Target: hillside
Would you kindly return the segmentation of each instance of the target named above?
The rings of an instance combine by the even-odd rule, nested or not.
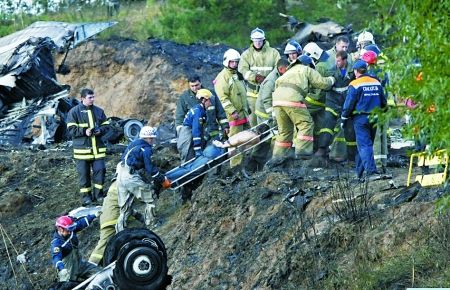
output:
[[[450,287],[450,220],[448,215],[437,217],[434,212],[434,201],[446,191],[442,188],[393,188],[387,179],[370,182],[367,188],[346,179],[353,174],[350,168],[331,164],[328,169],[320,170],[305,167],[301,162],[293,162],[285,167],[256,173],[250,181],[224,173],[209,176],[194,193],[192,204],[181,205],[177,192],[165,191],[158,202],[161,225],[155,229],[167,246],[169,261],[169,273],[175,277],[171,289],[403,289],[407,287]],[[0,213],[3,236],[0,245],[0,289],[47,289],[54,281],[56,274],[50,263],[49,248],[55,217],[81,205],[75,167],[70,147],[65,143],[42,150],[24,148],[0,148]],[[82,86],[90,86],[96,91],[97,103],[105,108],[108,116],[147,118],[152,123],[171,119],[177,94],[186,88],[184,75],[192,70],[201,74],[207,87],[220,69],[220,56],[226,47],[197,45],[185,46],[155,39],[144,42],[118,39],[109,41],[91,41],[72,52],[66,61],[72,72],[65,76],[58,76],[60,81],[71,84],[74,97]],[[80,235],[82,253],[86,258],[98,240],[98,222]],[[395,185],[405,185],[407,172],[405,152],[395,152],[400,161],[390,168]],[[161,167],[167,170],[177,165],[176,153],[167,149],[156,150]],[[120,155],[120,151],[111,151],[107,160],[107,186]],[[15,248],[19,254],[27,251],[28,262],[24,264],[26,271],[17,263]],[[284,199],[289,193],[293,198]],[[13,271],[8,257],[12,259]]]

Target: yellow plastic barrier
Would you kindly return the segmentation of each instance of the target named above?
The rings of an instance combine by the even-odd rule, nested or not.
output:
[[[418,158],[417,167],[429,166],[444,165],[444,171],[442,172],[427,174],[420,174],[415,177],[415,181],[417,181],[423,186],[429,186],[438,185],[444,183],[447,177],[449,158],[447,150],[443,149],[443,150],[436,151],[432,157],[428,157],[426,152],[412,153],[410,159],[410,163],[407,184],[408,187],[411,182],[414,158]]]

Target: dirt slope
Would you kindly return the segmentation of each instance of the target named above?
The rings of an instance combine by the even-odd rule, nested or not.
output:
[[[90,87],[94,89],[97,97],[96,103],[105,109],[107,116],[142,118],[149,120],[151,123],[169,120],[173,115],[176,100],[181,92],[187,89],[186,76],[191,73],[195,73],[201,76],[205,87],[213,88],[212,82],[222,67],[222,57],[226,47],[222,45],[208,46],[200,44],[189,45],[183,45],[155,39],[151,39],[146,42],[139,42],[123,39],[107,41],[91,41],[78,47],[69,53],[65,63],[72,71],[66,75],[58,75],[58,80],[71,86],[71,95],[78,97],[82,87]],[[63,57],[59,55],[57,63],[61,63]]]
[[[432,199],[436,198],[436,190],[421,190],[413,201],[393,206],[392,201],[401,189],[379,191],[389,186],[388,181],[377,181],[370,184],[369,215],[363,213],[355,220],[341,221],[331,206],[334,200],[343,198],[331,188],[338,184],[335,167],[322,171],[318,174],[310,169],[299,169],[299,163],[290,168],[255,174],[252,181],[221,175],[211,175],[195,193],[192,204],[181,206],[178,195],[171,191],[164,192],[159,202],[159,213],[162,224],[156,231],[164,240],[168,249],[170,272],[175,278],[171,289],[315,289],[330,288],[330,279],[336,279],[347,270],[348,276],[339,280],[338,289],[350,289],[353,269],[362,263],[388,261],[402,251],[407,253],[417,247],[430,225],[436,223]],[[1,223],[20,255],[25,249],[29,260],[25,265],[34,286],[28,282],[28,277],[14,260],[16,256],[11,244],[7,243],[18,280],[17,286],[9,263],[4,241],[0,245],[0,289],[46,289],[53,281],[55,272],[50,265],[49,245],[55,217],[80,205],[75,167],[69,147],[56,150],[39,151],[26,149],[12,152],[0,151],[1,177],[0,205]],[[96,243],[98,236],[97,224],[80,234],[83,254],[87,256]],[[313,199],[304,209],[298,197],[291,202],[283,201],[284,196],[301,188]],[[112,169],[120,154],[108,155],[108,179],[112,174]],[[404,277],[400,276],[393,280],[377,286],[382,288],[404,283]],[[403,183],[405,169],[394,169],[395,182]]]

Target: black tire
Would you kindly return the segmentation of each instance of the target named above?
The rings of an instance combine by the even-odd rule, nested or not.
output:
[[[168,270],[167,263],[167,259],[165,259],[153,241],[149,240],[137,241],[139,240],[134,240],[127,243],[120,249],[116,263],[116,267],[113,271],[113,278],[121,290],[157,290],[166,286],[166,278]]]
[[[127,228],[120,232],[114,236],[109,240],[105,249],[103,260],[103,264],[105,267],[117,259],[120,249],[128,242],[135,240],[139,240],[141,241],[146,239],[153,240],[156,244],[158,248],[157,250],[161,252],[165,260],[167,260],[167,255],[165,246],[163,242],[160,237],[156,235],[153,231],[145,228]]]
[[[133,141],[139,138],[139,133],[143,126],[142,122],[138,121],[139,120],[129,119],[124,125],[123,129],[124,135],[129,141]]]

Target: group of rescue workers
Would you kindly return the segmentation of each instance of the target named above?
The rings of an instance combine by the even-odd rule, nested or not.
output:
[[[228,49],[223,56],[223,68],[214,81],[214,91],[204,88],[198,75],[188,77],[189,88],[178,99],[175,116],[178,149],[182,165],[164,174],[152,163],[153,145],[157,137],[157,127],[145,126],[140,131],[139,138],[127,146],[116,169],[116,177],[105,196],[103,191],[106,147],[101,138],[108,128],[108,121],[102,109],[94,105],[94,92],[88,88],[81,91],[81,102],[69,112],[67,127],[73,138],[73,149],[79,175],[80,192],[84,206],[94,202],[103,202],[102,211],[77,220],[69,216],[59,217],[56,221],[56,230],[51,245],[51,254],[61,282],[83,279],[99,270],[98,265],[102,260],[107,241],[111,236],[139,220],[149,227],[156,223],[155,204],[161,190],[171,188],[171,182],[183,176],[198,177],[181,188],[181,197],[184,203],[191,198],[195,183],[201,182],[201,172],[196,172],[202,165],[221,157],[235,156],[230,159],[230,170],[235,173],[258,170],[265,166],[272,167],[280,165],[289,160],[329,159],[339,162],[355,163],[358,180],[369,179],[378,173],[374,155],[385,158],[380,165],[383,171],[387,155],[386,126],[369,117],[373,111],[387,106],[385,90],[388,80],[377,63],[382,55],[371,33],[364,31],[358,37],[356,53],[348,53],[349,39],[340,35],[332,49],[325,51],[315,43],[309,43],[303,48],[294,40],[289,41],[284,50],[286,58],[282,58],[277,50],[269,45],[263,30],[256,28],[250,34],[251,46],[241,54],[236,49]],[[78,241],[76,233],[100,216],[100,239],[88,262],[82,260],[78,252]],[[242,144],[254,146],[245,163],[243,154],[235,154],[234,148]],[[276,132],[274,144],[269,133]],[[377,134],[380,141],[373,143]]]

